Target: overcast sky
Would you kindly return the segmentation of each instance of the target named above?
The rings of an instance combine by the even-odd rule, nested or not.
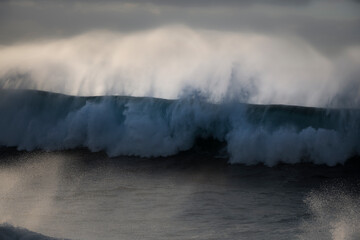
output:
[[[106,0],[100,1],[88,0],[3,0],[0,3],[0,43],[5,44],[36,39],[70,36],[93,30],[100,30],[133,31],[153,28],[171,24],[184,24],[193,28],[233,31],[260,32],[268,32],[286,35],[296,35],[305,39],[310,43],[323,51],[333,52],[346,45],[354,45],[360,43],[360,1],[332,0],[225,0],[220,1],[208,0],[143,0],[125,1]]]
[[[119,0],[0,0],[0,87],[22,87],[76,94],[119,94],[142,95],[170,98],[178,97],[184,88],[191,86],[221,97],[228,94],[229,89],[241,91],[253,89],[248,100],[255,103],[277,103],[322,106],[335,102],[339,105],[360,106],[360,1],[350,0],[194,0]]]

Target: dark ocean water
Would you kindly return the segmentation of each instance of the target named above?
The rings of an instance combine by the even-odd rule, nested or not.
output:
[[[240,165],[229,165],[226,159],[216,158],[209,152],[194,150],[181,153],[175,156],[155,158],[123,157],[109,158],[105,153],[91,153],[86,150],[51,152],[20,152],[14,149],[1,149],[0,180],[0,239],[49,239],[45,236],[70,239],[275,239],[332,239],[336,240],[359,239],[360,231],[359,159],[354,159],[346,164],[332,167],[310,164],[282,164],[272,167],[261,165],[250,166]]]
[[[360,239],[360,199],[359,195],[360,151],[360,109],[337,109],[276,105],[260,105],[246,104],[234,101],[213,102],[196,95],[176,100],[168,100],[142,97],[112,96],[84,97],[25,90],[0,90],[0,239],[46,239],[50,237],[70,239],[233,239],[292,239],[307,240],[316,239],[351,240]]]

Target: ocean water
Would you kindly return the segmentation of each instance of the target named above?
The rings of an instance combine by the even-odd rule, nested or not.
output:
[[[168,100],[145,97],[111,96],[86,97],[70,96],[47,92],[23,90],[1,90],[0,99],[0,146],[15,147],[19,150],[31,151],[38,149],[49,151],[82,148],[84,147],[94,152],[105,151],[109,157],[122,156],[157,157],[172,156],[192,148],[200,141],[214,140],[216,146],[225,145],[217,153],[228,158],[230,163],[256,164],[263,163],[269,167],[282,162],[292,164],[305,161],[332,166],[343,163],[348,159],[360,154],[360,109],[331,109],[278,105],[252,105],[233,101],[211,102],[201,96],[195,95],[176,100]]]
[[[360,239],[360,193],[359,188],[360,156],[360,113],[358,109],[328,109],[275,105],[252,105],[232,101],[215,103],[198,96],[175,100],[111,96],[77,97],[46,92],[30,91],[0,90],[0,239],[220,239],[330,239],[337,240]]]
[[[108,158],[104,153],[91,153],[85,150],[58,152],[18,152],[12,149],[2,150],[0,173],[0,207],[1,216],[0,239],[49,239],[45,236],[63,239],[248,239],[360,239],[360,227],[359,165],[353,163],[335,167],[317,166],[312,164],[280,165],[271,168],[263,165],[251,166],[227,164],[223,159],[214,158],[207,153],[190,151],[173,157],[150,159],[131,157]]]

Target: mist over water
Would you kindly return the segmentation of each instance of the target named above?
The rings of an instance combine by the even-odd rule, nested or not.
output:
[[[246,32],[235,32],[212,30],[202,30],[182,25],[171,25],[148,30],[122,33],[106,30],[89,32],[62,39],[53,39],[5,45],[0,48],[0,88],[6,88],[43,90],[74,95],[112,95],[145,96],[172,99],[186,96],[190,92],[198,91],[210,101],[217,102],[232,99],[250,103],[271,104],[284,104],[325,107],[359,107],[360,83],[358,78],[360,61],[360,48],[356,46],[348,46],[335,55],[324,55],[301,38],[294,36],[285,36]]]
[[[340,182],[332,185],[324,186],[319,190],[311,191],[304,200],[308,208],[310,215],[309,220],[303,222],[301,225],[303,232],[298,238],[302,240],[314,239],[349,240],[360,239],[360,200],[359,196],[358,185],[354,184],[354,189],[349,190],[348,183]]]

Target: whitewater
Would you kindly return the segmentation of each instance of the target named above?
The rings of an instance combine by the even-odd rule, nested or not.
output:
[[[6,147],[15,147],[19,150],[31,151],[38,149],[49,151],[82,148],[87,148],[93,152],[104,151],[111,157],[123,155],[128,156],[150,157],[169,156],[192,149],[198,141],[211,139],[225,146],[219,148],[219,156],[228,157],[230,163],[256,164],[263,163],[269,166],[273,166],[281,162],[288,163],[310,162],[334,166],[360,154],[360,111],[356,109],[330,109],[277,105],[255,105],[232,101],[217,103],[211,103],[199,94],[194,94],[183,99],[169,100],[145,97],[107,96],[83,97],[28,90],[1,90],[0,101],[0,111],[2,115],[0,122],[0,145]]]

